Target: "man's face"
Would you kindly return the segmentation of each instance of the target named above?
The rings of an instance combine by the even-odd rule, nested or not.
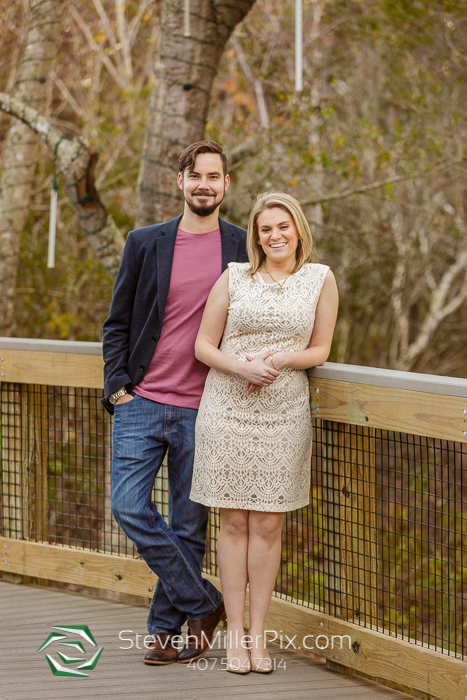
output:
[[[209,153],[202,153],[197,156],[193,171],[186,170],[178,175],[178,184],[191,211],[198,216],[205,217],[211,215],[221,203],[224,197],[224,193],[228,189],[230,182],[229,176],[224,177],[221,157],[217,154]]]

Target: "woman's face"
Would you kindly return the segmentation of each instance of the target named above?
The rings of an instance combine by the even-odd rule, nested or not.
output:
[[[259,214],[257,221],[259,241],[258,243],[262,248],[267,258],[272,262],[282,264],[289,262],[295,265],[296,257],[296,251],[299,240],[298,232],[291,214],[283,209],[275,206],[274,208],[266,209]]]

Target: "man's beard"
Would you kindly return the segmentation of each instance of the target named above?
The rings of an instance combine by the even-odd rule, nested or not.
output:
[[[223,192],[221,200],[210,205],[200,206],[197,205],[193,202],[188,201],[185,196],[185,201],[186,201],[191,212],[196,215],[202,217],[207,217],[211,215],[223,201],[225,192]]]

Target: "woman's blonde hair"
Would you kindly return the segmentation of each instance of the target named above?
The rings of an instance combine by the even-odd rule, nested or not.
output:
[[[313,240],[309,226],[299,202],[290,195],[282,192],[269,192],[258,195],[250,213],[248,225],[246,246],[250,265],[249,274],[254,275],[262,265],[266,257],[262,248],[259,244],[258,217],[265,209],[279,208],[291,215],[297,229],[299,240],[296,252],[296,264],[292,272],[296,272],[306,263],[316,262],[316,257],[313,250]]]

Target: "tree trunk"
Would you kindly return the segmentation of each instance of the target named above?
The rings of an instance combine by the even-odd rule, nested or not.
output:
[[[40,142],[27,126],[13,119],[3,149],[3,168],[0,175],[0,295],[2,306],[2,313],[0,317],[0,335],[8,336],[11,329],[15,288],[22,231],[29,213],[29,203]],[[19,67],[14,92],[15,98],[42,111],[46,101],[46,81],[56,53],[57,41],[62,18],[65,0],[31,0],[31,21],[22,60]]]
[[[159,40],[155,56],[155,80],[148,110],[147,126],[138,181],[136,223],[142,226],[170,219],[181,211],[182,198],[176,183],[179,153],[189,144],[204,139],[212,85],[226,44],[235,27],[247,14],[256,0],[238,0],[234,3],[224,3],[219,0],[190,0],[190,11],[189,16],[190,36],[184,36],[185,27],[184,0],[173,0],[162,5]]]

